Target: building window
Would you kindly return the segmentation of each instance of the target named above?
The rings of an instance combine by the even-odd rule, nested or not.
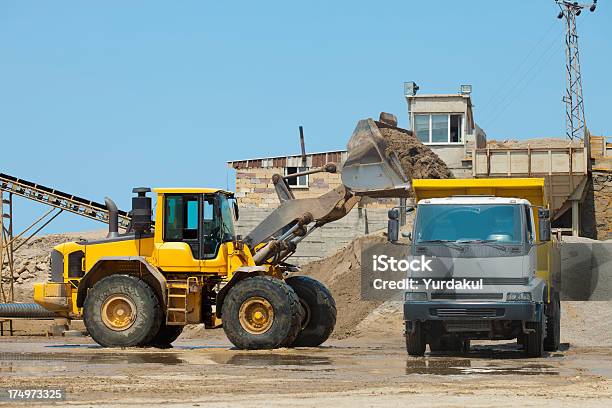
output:
[[[291,188],[308,188],[308,174],[303,176],[295,177],[287,179],[287,182]],[[300,172],[306,171],[309,169],[306,167],[285,167],[285,175],[294,174]]]
[[[424,143],[438,144],[455,143],[462,143],[462,123],[463,115],[459,114],[439,114],[423,115],[419,114],[414,116],[414,130],[418,139]]]

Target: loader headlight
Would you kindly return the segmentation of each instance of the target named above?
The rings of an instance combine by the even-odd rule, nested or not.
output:
[[[532,297],[530,292],[508,292],[506,296],[506,300],[509,301],[531,301]]]
[[[408,301],[426,301],[427,299],[427,293],[425,292],[406,292],[405,295],[405,300]]]

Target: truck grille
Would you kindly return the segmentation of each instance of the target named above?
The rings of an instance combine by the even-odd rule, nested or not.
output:
[[[64,281],[63,275],[64,263],[64,259],[63,254],[58,251],[54,249],[52,249],[50,258],[51,260],[51,265],[50,269],[48,273],[48,281],[51,282],[59,283]]]
[[[430,310],[430,313],[435,316],[442,317],[468,317],[475,318],[496,317],[504,315],[504,309],[498,308],[436,308]]]

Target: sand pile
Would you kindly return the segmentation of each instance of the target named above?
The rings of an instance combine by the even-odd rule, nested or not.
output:
[[[548,147],[582,147],[582,143],[579,141],[573,141],[563,138],[533,138],[535,139],[515,140],[503,140],[505,141],[490,140],[486,143],[488,148],[525,148],[529,147],[533,148]]]
[[[395,153],[400,161],[405,174],[411,179],[431,178],[440,179],[453,178],[453,175],[444,162],[428,147],[421,142],[413,133],[403,129],[383,127],[379,123],[379,129],[387,144],[386,154]]]
[[[375,244],[386,242],[386,238],[381,232],[357,238],[347,246],[339,250],[334,254],[326,258],[306,264],[302,267],[301,274],[310,276],[324,283],[331,291],[336,303],[337,311],[337,322],[332,337],[337,338],[345,338],[351,335],[358,323],[368,316],[371,312],[383,303],[382,301],[369,301],[361,300],[360,276],[361,272],[361,252],[365,247]]]

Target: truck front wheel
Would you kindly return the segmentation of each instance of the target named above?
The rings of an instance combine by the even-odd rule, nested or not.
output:
[[[425,352],[426,344],[425,332],[422,326],[422,322],[418,321],[406,321],[405,326],[406,348],[409,355],[414,356],[423,356]]]
[[[544,349],[547,351],[557,351],[560,346],[560,314],[561,316],[559,293],[555,291],[551,293],[551,301],[549,305],[549,310],[546,317],[546,336],[544,340]]]
[[[83,317],[84,323],[91,337],[99,344],[106,347],[126,347],[147,345],[159,331],[162,318],[162,311],[157,297],[152,288],[144,281],[136,277],[128,275],[111,275],[100,280],[88,291],[83,308]]]
[[[283,281],[269,276],[256,276],[244,279],[236,283],[229,291],[223,303],[223,311],[222,318],[224,330],[229,340],[239,349],[271,349],[286,346],[293,343],[299,332],[302,319],[302,309],[297,295],[293,289]]]
[[[530,332],[524,335],[524,349],[527,356],[535,358],[543,356],[544,352],[545,321],[546,319],[545,315],[541,312],[541,317],[539,322],[526,322],[525,325]]]

